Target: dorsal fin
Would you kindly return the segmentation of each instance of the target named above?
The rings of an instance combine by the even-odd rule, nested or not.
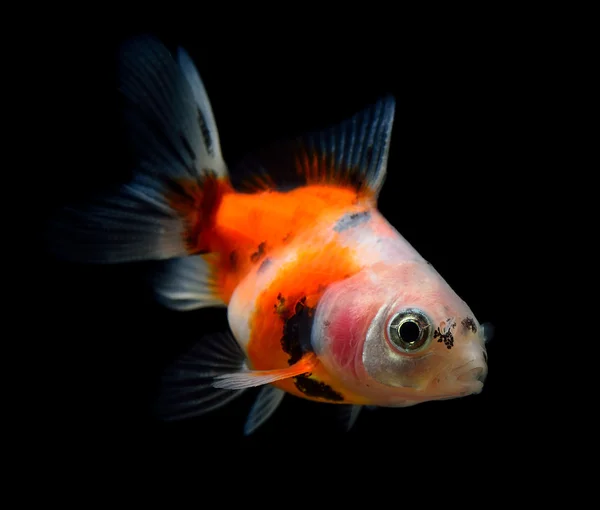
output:
[[[361,195],[377,198],[385,177],[389,147],[395,108],[395,99],[391,96],[387,96],[341,123],[326,129],[308,134],[286,141],[279,142],[268,148],[251,154],[244,158],[231,173],[232,184],[238,191],[249,192],[272,189],[283,191],[310,184],[327,184],[351,187]]]

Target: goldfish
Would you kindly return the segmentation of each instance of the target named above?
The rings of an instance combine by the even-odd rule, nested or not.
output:
[[[273,415],[285,395],[336,405],[349,431],[364,407],[405,407],[428,401],[450,399],[480,393],[488,372],[486,345],[490,333],[437,271],[378,211],[377,201],[385,179],[396,101],[390,94],[334,126],[275,143],[248,156],[230,170],[223,157],[215,118],[204,84],[189,54],[179,47],[174,55],[156,38],[145,36],[126,41],[119,53],[119,88],[126,101],[125,116],[136,166],[129,182],[99,193],[83,203],[65,206],[50,220],[47,239],[54,256],[75,262],[110,264],[153,260],[160,266],[152,276],[152,288],[158,303],[181,313],[204,308],[226,309],[229,330],[205,335],[200,328],[192,348],[166,368],[157,400],[157,413],[164,420],[185,419],[219,409],[253,387],[258,392],[243,429],[249,435]]]

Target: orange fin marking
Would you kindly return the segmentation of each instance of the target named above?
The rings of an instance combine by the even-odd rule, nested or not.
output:
[[[269,370],[254,370],[221,375],[216,377],[213,386],[217,388],[230,389],[243,389],[268,384],[311,372],[319,363],[315,353],[307,353],[296,363],[291,366],[285,368]]]
[[[212,238],[216,215],[224,195],[232,191],[231,187],[227,179],[219,178],[212,172],[205,171],[200,182],[190,179],[176,181],[173,185],[173,190],[168,196],[168,200],[172,208],[177,211],[186,221],[186,229],[184,233],[184,240],[187,247],[188,253],[192,254],[212,251]]]

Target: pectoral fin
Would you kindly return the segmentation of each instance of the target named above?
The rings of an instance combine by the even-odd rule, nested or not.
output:
[[[308,353],[302,357],[299,361],[289,367],[271,370],[251,370],[237,371],[226,374],[218,375],[213,385],[215,388],[232,389],[244,389],[259,386],[294,377],[311,372],[318,363],[315,353]]]

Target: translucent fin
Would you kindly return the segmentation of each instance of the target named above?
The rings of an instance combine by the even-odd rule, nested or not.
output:
[[[83,262],[109,263],[171,258],[206,251],[205,233],[209,231],[212,218],[223,193],[229,189],[226,166],[221,156],[216,126],[202,83],[189,58],[181,52],[179,65],[160,42],[150,37],[142,37],[126,43],[121,49],[119,63],[120,89],[126,99],[125,116],[137,166],[130,182],[110,192],[98,195],[82,204],[71,204],[51,220],[47,237],[50,250],[61,258]]]
[[[204,158],[211,161],[210,168],[214,170],[219,177],[227,177],[228,173],[221,151],[220,142],[217,126],[209,99],[203,83],[199,74],[187,52],[182,48],[178,48],[177,56],[179,64],[191,88],[198,111],[198,118],[204,142],[203,148],[207,150],[201,154],[200,159],[204,160]]]
[[[245,366],[245,355],[233,337],[228,334],[214,334],[203,338],[185,355],[172,364],[165,372],[157,402],[157,414],[164,420],[175,420],[201,415],[221,407],[242,394],[245,389],[235,390],[215,388],[212,384],[216,376],[226,373],[243,370]]]
[[[219,296],[216,284],[213,279],[210,262],[205,256],[197,255],[168,260],[162,263],[160,269],[154,277],[153,284],[157,300],[168,308],[180,311],[185,311],[207,307],[218,307],[226,305]]]
[[[343,428],[347,431],[351,430],[355,423],[361,411],[363,406],[359,405],[344,405],[342,404],[338,406],[340,410],[337,410],[340,422]]]
[[[485,343],[487,343],[491,341],[493,337],[495,332],[495,328],[492,324],[488,322],[489,323],[483,323],[481,327],[483,331],[483,336]]]
[[[255,402],[252,407],[244,427],[244,434],[249,435],[253,433],[273,414],[280,404],[285,394],[283,390],[270,385],[261,388]]]
[[[377,198],[385,177],[395,106],[394,97],[388,96],[343,122],[328,129],[299,137],[293,140],[276,144],[272,147],[252,154],[242,160],[232,173],[231,177],[233,186],[240,191],[251,191],[261,189],[274,189],[285,190],[308,184],[329,184],[353,187],[361,194]]]
[[[305,355],[297,362],[286,368],[270,370],[253,370],[239,371],[217,376],[213,386],[217,388],[238,389],[260,386],[281,380],[286,379],[311,372],[317,364],[318,360],[313,352]]]

